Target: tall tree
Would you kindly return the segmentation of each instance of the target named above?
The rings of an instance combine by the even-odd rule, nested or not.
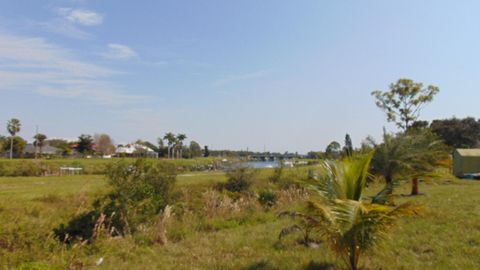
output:
[[[167,132],[163,138],[163,139],[167,141],[168,153],[168,158],[172,158],[173,156],[171,152],[172,152],[172,147],[175,145],[176,141],[176,137],[173,133],[169,132],[168,133]]]
[[[11,138],[8,138],[0,136],[0,146],[2,146],[2,148],[0,148],[0,152],[8,152],[12,151],[14,156],[21,156],[25,147],[27,143],[24,139],[18,136],[13,137],[13,147],[11,147]]]
[[[209,157],[210,156],[210,152],[208,146],[205,145],[204,147],[204,151],[203,156],[205,157]]]
[[[112,139],[111,138],[108,134],[95,134],[94,137],[94,141],[96,146],[96,150],[99,154],[104,155],[110,155],[114,153],[115,151],[115,146]]]
[[[159,157],[165,157],[165,144],[163,138],[159,137],[157,140],[158,146],[158,151]]]
[[[69,155],[70,155],[72,151],[70,147],[70,145],[68,141],[61,139],[50,139],[47,141],[48,145],[49,145],[58,149],[59,149],[57,154],[64,156]]]
[[[20,120],[19,120],[15,118],[11,118],[7,123],[7,130],[10,135],[11,135],[10,142],[10,159],[14,158],[13,157],[13,143],[15,135],[19,132],[20,132],[21,126]]]
[[[177,148],[178,146],[177,154],[177,158],[182,158],[183,156],[183,141],[188,137],[184,134],[178,134],[176,138],[177,140]]]
[[[421,110],[425,104],[432,101],[434,96],[439,92],[439,88],[430,84],[425,88],[422,83],[417,83],[410,79],[399,79],[397,82],[390,85],[390,90],[384,92],[376,90],[371,93],[376,98],[376,105],[386,113],[388,121],[396,123],[396,125],[404,131],[408,129],[412,123],[418,119]]]
[[[327,157],[332,158],[338,158],[338,157],[341,153],[341,144],[336,141],[332,141],[326,148],[325,152],[327,156]]]
[[[76,146],[75,148],[78,152],[82,154],[86,154],[92,152],[93,148],[93,143],[94,139],[89,135],[88,135],[83,134],[78,137],[78,141]]]
[[[42,155],[42,151],[44,144],[45,146],[45,141],[47,138],[47,136],[43,134],[39,133],[37,133],[34,137],[35,140],[34,143],[35,148],[39,147],[39,152],[40,156]],[[37,157],[37,153],[35,150],[35,158]]]
[[[191,141],[189,147],[190,156],[191,158],[200,157],[202,155],[202,151],[201,147],[197,142],[193,141]]]
[[[344,152],[346,156],[351,157],[353,153],[353,144],[351,138],[349,134],[346,134],[345,139]]]

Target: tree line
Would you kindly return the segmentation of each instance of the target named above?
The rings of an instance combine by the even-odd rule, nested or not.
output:
[[[87,134],[82,134],[74,141],[70,141],[63,139],[48,139],[47,135],[40,133],[34,135],[32,144],[35,149],[33,153],[27,153],[24,151],[28,144],[26,140],[19,135],[22,125],[20,120],[16,118],[12,118],[7,123],[7,131],[10,136],[0,136],[0,153],[10,158],[26,157],[59,156],[78,156],[82,157],[91,155],[102,156],[111,155],[115,154],[118,147],[127,147],[128,145],[115,145],[114,141],[109,135],[104,133],[91,135]],[[138,140],[131,144],[135,149],[134,156],[139,157],[146,156],[146,149],[150,149],[155,153],[157,157],[173,159],[178,158],[193,158],[211,155],[208,146],[201,147],[198,142],[192,141],[186,146],[184,142],[187,138],[186,134],[175,134],[168,132],[162,137],[158,138],[157,145],[145,140]],[[55,154],[50,153],[45,154],[43,150],[47,145],[56,148]]]

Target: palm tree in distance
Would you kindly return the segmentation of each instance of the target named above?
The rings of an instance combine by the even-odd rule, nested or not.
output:
[[[11,135],[10,144],[10,159],[14,158],[13,157],[13,141],[16,134],[20,131],[21,125],[20,120],[19,120],[15,118],[11,118],[7,123],[7,130],[10,135]]]
[[[178,145],[178,149],[179,147],[177,154],[177,158],[182,158],[183,156],[183,141],[188,137],[184,134],[178,134],[176,138]]]
[[[167,154],[168,158],[174,157],[173,156],[171,152],[172,152],[172,148],[173,146],[176,142],[176,138],[174,134],[170,132],[167,132],[163,138],[163,139],[167,141]]]
[[[42,154],[42,149],[44,145],[45,141],[47,138],[47,136],[43,134],[39,133],[37,133],[34,137],[35,141],[34,142],[34,146],[39,148],[40,157]],[[35,150],[35,158],[37,157],[37,153]]]

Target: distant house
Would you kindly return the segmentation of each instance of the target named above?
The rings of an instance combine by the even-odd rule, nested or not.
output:
[[[133,157],[150,157],[157,158],[159,154],[152,149],[143,145],[134,143],[132,144],[122,145],[118,145],[115,152],[116,156]]]
[[[47,144],[42,147],[42,155],[55,155],[60,153],[62,151],[58,148],[54,147]],[[22,153],[26,156],[34,156],[36,152],[37,153],[40,154],[40,148],[38,147],[36,147],[32,144],[27,144],[24,149]]]
[[[480,174],[480,149],[456,149],[453,155],[453,174],[458,177],[464,177],[467,175]]]

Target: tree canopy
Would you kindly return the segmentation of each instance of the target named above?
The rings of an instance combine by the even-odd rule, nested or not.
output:
[[[79,153],[84,154],[88,154],[86,153],[92,152],[93,148],[93,142],[94,140],[91,135],[87,135],[83,134],[78,137],[78,141],[76,146],[75,148]]]
[[[463,119],[454,118],[441,120],[434,120],[430,125],[431,130],[441,138],[448,146],[456,148],[472,148],[478,146],[480,141],[480,120],[476,120],[472,117],[468,117]]]
[[[115,146],[112,139],[111,138],[108,134],[95,134],[94,137],[94,141],[96,146],[96,150],[99,154],[104,155],[110,155],[114,153],[115,151]]]
[[[395,83],[391,83],[389,91],[383,91],[378,90],[371,93],[376,98],[376,105],[386,113],[388,122],[394,122],[397,126],[405,131],[410,127],[410,125],[418,119],[420,111],[425,104],[431,102],[433,98],[439,91],[438,87],[431,85],[424,87],[422,83],[414,82],[412,79],[400,79]]]

